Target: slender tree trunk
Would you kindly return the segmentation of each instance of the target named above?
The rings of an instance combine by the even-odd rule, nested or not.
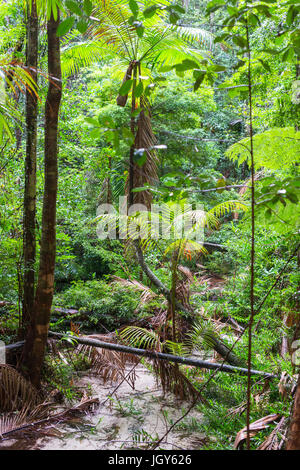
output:
[[[112,204],[113,197],[112,196],[111,178],[112,170],[112,159],[111,155],[108,155],[108,168],[107,187],[107,204]]]
[[[56,208],[58,173],[57,159],[58,153],[58,120],[61,97],[60,41],[56,34],[59,23],[59,14],[56,22],[52,14],[47,24],[48,48],[48,64],[49,84],[45,110],[45,179],[42,224],[42,233],[39,272],[34,307],[34,316],[25,346],[24,364],[26,368],[25,372],[35,386],[39,387],[41,370],[44,358],[49,325],[54,286],[54,275],[56,251]]]
[[[32,92],[26,91],[26,131],[27,129],[26,142],[25,177],[24,204],[23,238],[24,246],[24,286],[21,336],[23,336],[24,332],[30,321],[33,309],[34,297],[34,288],[35,274],[34,270],[36,253],[36,238],[35,234],[36,214],[36,165],[37,143],[37,123],[38,105],[36,96]],[[38,45],[38,20],[35,0],[31,1],[31,11],[28,10],[27,45],[27,66],[33,80],[37,83]]]
[[[169,303],[170,313],[172,324],[172,338],[173,342],[177,342],[176,333],[176,294],[177,278],[178,256],[178,252],[179,251],[175,250],[172,255],[172,284],[170,294],[170,299]],[[180,246],[179,249],[180,251]]]
[[[17,159],[18,158],[20,158],[22,153],[21,151],[22,139],[22,131],[19,124],[16,124],[15,129],[16,150]],[[19,105],[20,96],[21,94],[20,90],[17,90],[16,93],[15,97],[15,101],[17,106]]]
[[[133,191],[134,187],[134,153],[135,147],[133,143],[130,149],[129,162],[129,176],[128,199],[128,204],[130,208],[134,203],[134,195]],[[136,101],[135,94],[134,96],[136,86],[137,78],[137,63],[135,63],[133,69],[133,86],[132,95],[131,110],[130,129],[133,135],[135,135],[135,122],[136,120],[134,116]]]

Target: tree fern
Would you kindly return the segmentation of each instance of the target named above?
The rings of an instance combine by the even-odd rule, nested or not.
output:
[[[164,65],[171,66],[181,62],[185,59],[192,58],[197,61],[201,60],[213,46],[213,34],[199,28],[192,28],[168,24],[165,20],[166,13],[157,14],[150,18],[143,18],[143,25],[145,31],[142,37],[138,36],[134,27],[128,21],[132,15],[127,0],[98,0],[94,2],[95,8],[93,12],[92,21],[87,34],[88,39],[86,43],[78,39],[76,31],[67,36],[62,52],[62,61],[64,74],[73,73],[81,67],[97,62],[101,57],[106,58],[114,55],[129,62],[135,60],[140,62],[150,69]],[[148,5],[148,1],[139,2],[141,11]],[[172,4],[168,1],[164,1],[165,6]]]

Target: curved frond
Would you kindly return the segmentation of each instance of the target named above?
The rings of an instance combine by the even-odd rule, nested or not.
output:
[[[12,139],[12,133],[10,129],[10,121],[21,120],[21,115],[16,108],[15,104],[12,105],[9,100],[9,96],[7,90],[16,95],[19,92],[24,93],[27,89],[31,93],[37,96],[37,89],[36,84],[31,75],[23,64],[19,63],[15,60],[11,61],[3,57],[0,61],[0,143],[2,139],[3,133],[5,133],[9,139]]]
[[[113,45],[109,45],[104,42],[101,42],[97,40],[91,40],[89,41],[83,41],[72,44],[72,43],[65,46],[62,50],[62,70],[63,76],[69,76],[78,72],[81,68],[86,67],[101,61],[105,57],[114,56],[114,54],[118,53],[118,49]]]
[[[248,210],[248,206],[244,203],[240,201],[234,200],[230,200],[225,202],[224,202],[217,205],[210,210],[208,212],[209,215],[213,215],[218,218],[222,217],[228,213],[232,211],[238,211],[236,210],[246,211]]]
[[[203,347],[214,348],[216,341],[218,337],[218,332],[212,326],[212,325],[207,322],[203,323],[198,321],[198,322],[194,324],[187,340],[186,341],[186,347],[192,349],[190,350],[196,349],[194,350],[203,351]]]
[[[160,338],[154,331],[148,330],[144,328],[135,326],[129,326],[120,331],[120,336],[123,341],[130,346],[144,349],[148,349],[157,351],[161,351],[161,345]]]

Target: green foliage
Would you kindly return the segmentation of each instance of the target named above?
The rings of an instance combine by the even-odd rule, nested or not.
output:
[[[250,278],[249,264],[250,258],[250,244],[246,226],[241,228],[233,227],[232,237],[226,243],[230,255],[234,261],[233,275],[226,286],[222,296],[218,299],[217,308],[236,319],[239,323],[246,324],[249,314],[249,300]],[[256,230],[255,289],[255,305],[258,306],[286,263],[288,258],[296,247],[296,237],[292,236],[288,239],[274,231],[262,227]],[[282,319],[278,316],[278,312],[292,313],[296,307],[297,278],[296,274],[297,270],[296,257],[290,262],[282,276],[279,284],[273,289],[272,293],[267,299],[262,309],[258,314],[255,321],[260,323],[264,330],[261,338],[254,338],[255,350],[259,351],[261,346],[258,342],[263,338],[267,338],[264,347],[269,343],[269,351],[274,347],[276,351],[281,337]]]
[[[272,170],[286,170],[299,163],[300,153],[300,132],[291,127],[286,128],[274,128],[259,134],[254,135],[253,140],[256,170],[262,167]],[[227,150],[226,155],[233,160],[237,160],[239,165],[246,161],[249,163],[250,157],[250,139],[247,138],[233,145]]]
[[[137,314],[136,309],[139,303],[139,295],[133,290],[120,285],[116,283],[109,284],[104,281],[98,281],[96,280],[83,282],[82,280],[71,283],[73,284],[61,294],[57,294],[54,300],[54,306],[68,308],[72,307],[79,310],[77,317],[81,320],[83,327],[88,328],[96,328],[102,332],[105,327],[110,331],[115,328],[134,319]]]
[[[84,355],[78,354],[74,355],[72,350],[66,350],[58,355],[46,355],[45,362],[43,368],[43,377],[48,386],[57,390],[62,394],[62,396],[66,401],[71,402],[80,398],[82,394],[74,382],[78,375],[78,371],[86,370],[90,366],[89,362]]]

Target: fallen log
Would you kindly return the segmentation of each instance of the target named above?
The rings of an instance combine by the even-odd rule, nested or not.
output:
[[[183,364],[205,369],[214,370],[218,369],[223,372],[232,373],[237,373],[248,376],[248,369],[231,365],[214,363],[207,361],[199,360],[191,358],[172,355],[172,354],[163,353],[126,346],[120,344],[108,343],[98,340],[90,338],[69,336],[71,339],[76,341],[80,344],[111,350],[132,354],[145,357]],[[262,371],[250,370],[251,374],[267,378],[275,378],[276,375]],[[49,332],[49,336],[50,336],[62,339],[67,337],[67,335],[50,331]]]

